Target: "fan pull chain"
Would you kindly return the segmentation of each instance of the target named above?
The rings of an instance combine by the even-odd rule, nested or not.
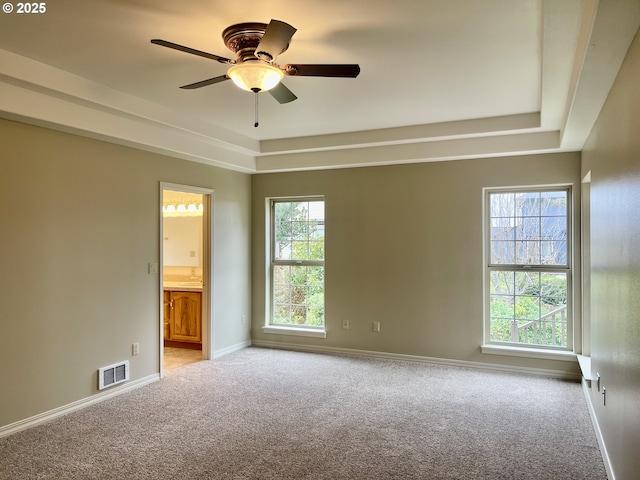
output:
[[[255,96],[255,120],[254,127],[258,128],[257,127],[259,126],[258,113],[259,113],[258,108],[258,103],[259,105],[258,98],[259,90],[254,90]]]

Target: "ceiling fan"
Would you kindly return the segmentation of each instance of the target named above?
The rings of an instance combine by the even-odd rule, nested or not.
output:
[[[257,23],[243,23],[230,26],[225,29],[222,35],[225,45],[237,55],[235,60],[230,59],[160,39],[152,39],[151,43],[214,60],[231,65],[226,74],[179,87],[183,89],[194,89],[222,82],[229,79],[242,89],[256,93],[267,91],[281,104],[290,102],[298,98],[280,81],[286,76],[306,76],[356,78],[360,72],[359,64],[288,64],[282,67],[275,63],[276,58],[288,49],[290,41],[297,29],[286,23],[278,20],[271,20],[269,24]]]

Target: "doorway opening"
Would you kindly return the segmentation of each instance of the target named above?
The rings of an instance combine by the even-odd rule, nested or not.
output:
[[[211,215],[211,198],[212,190],[181,185],[162,183],[161,188],[161,275],[160,296],[161,300],[160,331],[160,370],[161,376],[176,370],[187,364],[210,358],[211,333],[210,322],[210,289]]]

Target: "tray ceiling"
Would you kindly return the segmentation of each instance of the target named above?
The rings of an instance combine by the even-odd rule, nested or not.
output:
[[[174,2],[166,0],[70,0],[48,3],[43,14],[5,14],[0,17],[0,116],[25,121],[250,173],[289,170],[331,168],[581,149],[640,22],[640,8],[635,2],[574,0],[413,0],[393,2],[379,0],[325,1],[321,2],[266,0],[247,8],[236,2],[210,1]],[[284,82],[299,98],[282,106],[267,94],[259,95],[260,127],[254,128],[254,96],[226,82],[195,90],[179,90],[179,86],[226,73],[224,64],[150,44],[150,38],[160,38],[223,56],[233,56],[222,41],[221,33],[230,24],[252,21],[268,23],[274,17],[298,28],[287,51],[278,58],[278,63],[360,63],[361,73],[357,79],[285,77]]]

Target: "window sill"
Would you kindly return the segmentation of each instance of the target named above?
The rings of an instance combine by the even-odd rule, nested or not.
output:
[[[263,333],[273,334],[288,335],[301,336],[319,338],[326,338],[326,330],[304,328],[285,326],[277,326],[269,325],[267,326],[263,326],[262,329]]]
[[[578,362],[583,376],[586,382],[588,387],[591,387],[592,378],[591,373],[591,356],[577,355]]]
[[[563,350],[551,350],[536,348],[528,348],[512,346],[492,345],[481,345],[481,352],[485,354],[490,354],[525,357],[552,360],[569,361],[576,362],[576,354],[572,352]]]

